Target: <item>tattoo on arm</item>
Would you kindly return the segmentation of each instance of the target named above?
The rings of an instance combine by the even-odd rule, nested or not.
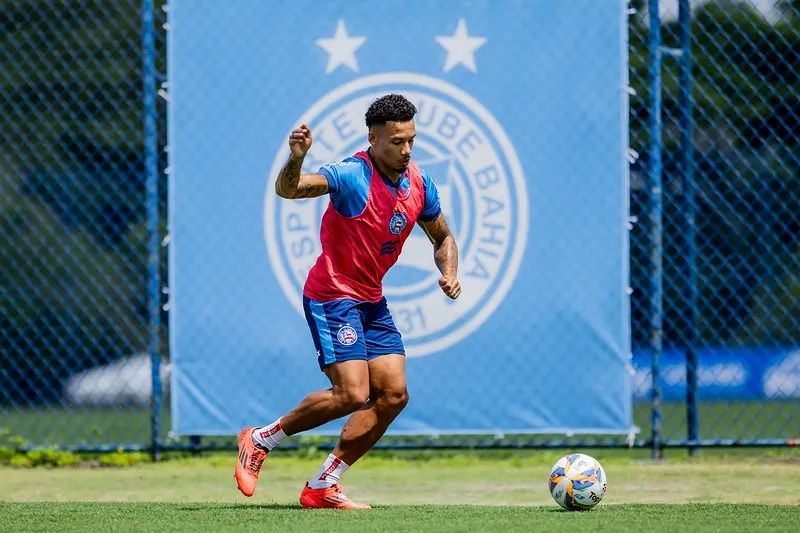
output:
[[[301,169],[303,160],[297,160],[290,158],[283,167],[279,175],[275,185],[276,192],[280,197],[291,199],[312,198],[320,196],[329,192],[329,185],[327,179],[323,175],[317,174],[301,174]]]
[[[300,172],[303,160],[296,160],[290,157],[283,167],[276,182],[276,191],[280,196],[288,198],[294,198],[297,192],[300,176]]]
[[[294,199],[309,198],[314,198],[322,195],[328,193],[328,186],[323,183],[317,183],[303,184],[301,183],[298,187],[293,197]]]

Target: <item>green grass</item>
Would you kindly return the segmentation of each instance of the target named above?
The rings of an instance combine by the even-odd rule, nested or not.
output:
[[[603,531],[800,531],[800,450],[704,453],[700,458],[668,460],[660,463],[637,459],[643,452],[592,451],[604,465],[609,479],[607,495],[598,507],[587,513],[562,512],[551,499],[545,483],[552,463],[566,451],[536,451],[445,453],[404,453],[373,452],[351,468],[342,481],[349,496],[373,504],[373,511],[353,513],[301,510],[296,500],[303,483],[318,468],[324,454],[309,459],[285,452],[267,460],[254,498],[246,499],[237,492],[232,475],[235,452],[118,468],[67,467],[61,468],[0,468],[0,531],[41,531],[44,526],[58,524],[58,531],[233,531],[255,526],[260,531],[560,531],[574,528]]]
[[[50,446],[56,443],[63,447],[127,444],[148,445],[150,432],[150,414],[147,408],[103,408],[67,410],[58,408],[30,409],[5,409],[0,410],[0,430],[4,429],[10,435],[17,436],[36,446]],[[700,437],[706,439],[775,438],[800,438],[800,402],[780,401],[763,402],[704,402],[700,404],[699,417],[701,428]],[[686,409],[683,403],[668,403],[663,405],[663,439],[679,439],[686,437]],[[641,438],[650,438],[651,409],[647,404],[636,404],[634,408],[634,423],[642,429]],[[167,440],[170,421],[166,407],[162,416],[162,438]],[[211,439],[231,447],[236,444],[232,437]],[[542,437],[531,436],[524,439],[541,442]],[[563,435],[553,437],[563,439]]]
[[[43,524],[57,524],[58,531],[122,531],[139,532],[168,531],[173,532],[272,531],[289,533],[326,532],[453,532],[494,531],[510,532],[541,531],[675,532],[680,531],[715,532],[794,532],[800,527],[800,513],[789,507],[758,505],[623,505],[602,507],[587,513],[570,513],[551,508],[513,507],[409,505],[382,506],[366,512],[307,511],[295,506],[281,505],[132,503],[49,503],[45,504],[0,504],[0,516],[7,531],[40,532]]]

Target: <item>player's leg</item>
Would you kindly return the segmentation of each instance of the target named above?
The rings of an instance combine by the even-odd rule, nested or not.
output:
[[[369,396],[369,383],[368,362],[364,360],[350,360],[331,364],[323,369],[332,384],[331,388],[312,393],[302,400],[299,405],[280,418],[280,423],[284,432],[288,436],[312,429],[334,420],[350,414],[363,407]]]
[[[368,393],[368,362],[363,360],[351,360],[331,364],[324,369],[332,384],[330,389],[314,392],[302,400],[299,405],[269,425],[258,428],[249,427],[242,430],[239,435],[239,457],[234,474],[240,491],[246,496],[250,496],[254,493],[262,464],[269,452],[288,436],[317,427],[351,413],[364,406]]]
[[[406,385],[405,358],[405,350],[400,333],[395,325],[385,298],[376,304],[370,317],[364,327],[369,364],[371,409],[358,411],[345,426],[339,445],[343,454],[352,464],[378,442],[390,425],[405,407],[410,399]],[[365,428],[362,435],[354,429],[359,427]],[[371,430],[365,431],[371,425]],[[352,422],[351,428],[347,426]]]
[[[387,430],[390,425],[408,403],[409,397],[406,386],[405,369],[405,356],[401,354],[385,354],[369,360],[370,400],[364,407],[350,416],[345,425],[333,453],[350,467],[377,443]]]
[[[405,385],[405,356],[401,354],[386,354],[369,361],[370,387],[370,399],[362,408],[351,415],[345,424],[338,443],[316,474],[309,480],[300,496],[300,503],[307,508],[369,509],[369,505],[354,502],[344,495],[339,484],[340,479],[347,469],[375,445],[409,400]]]
[[[350,466],[367,452],[383,435],[389,426],[408,403],[409,398],[406,385],[404,346],[399,332],[396,327],[384,298],[372,306],[363,326],[369,363],[369,390],[370,401],[364,408],[351,415],[344,427],[334,453]]]
[[[405,356],[400,335],[395,326],[384,301],[374,306],[364,324],[364,328],[369,356],[370,401],[347,420],[337,445],[315,476],[307,484],[304,494],[334,490],[339,490],[339,479],[346,470],[369,450],[383,435],[408,402],[405,374]]]
[[[322,304],[304,297],[304,309],[318,356],[318,364],[332,384],[332,388],[310,394],[295,408],[279,419],[286,436],[309,430],[352,413],[364,405],[369,395],[369,387],[366,345],[363,330],[361,313],[356,300],[339,300]]]
[[[354,503],[341,492],[339,481],[344,472],[376,443],[408,402],[405,374],[405,357],[401,337],[395,326],[384,300],[376,304],[361,307],[369,308],[365,314],[363,326],[369,360],[370,400],[359,410],[352,414],[345,424],[338,443],[315,476],[310,479],[303,491],[300,500],[304,507],[334,507],[352,509],[369,508],[364,504]]]
[[[286,437],[311,429],[352,413],[364,405],[369,395],[369,378],[366,351],[360,315],[355,301],[339,301],[323,304],[305,299],[306,314],[318,356],[318,363],[331,382],[332,388],[312,393],[302,400],[299,405],[267,426],[243,429],[239,436],[239,459],[234,472],[240,492],[249,497],[254,493],[259,473],[266,455]]]
[[[370,360],[370,399],[364,406],[349,417],[342,431],[339,442],[318,471],[308,482],[301,494],[300,501],[305,508],[370,509],[369,505],[353,501],[343,494],[339,481],[344,472],[370,449],[374,446],[409,400],[405,385],[405,356],[401,354],[388,354]]]

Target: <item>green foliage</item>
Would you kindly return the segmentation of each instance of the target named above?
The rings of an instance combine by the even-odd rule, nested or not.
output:
[[[26,456],[32,466],[59,466],[59,467],[75,465],[79,463],[79,457],[74,453],[56,450],[46,450],[32,450],[27,452]]]
[[[101,466],[122,467],[127,467],[139,464],[150,460],[150,457],[146,454],[139,452],[115,452],[117,453],[102,454],[97,456],[97,460]]]
[[[136,465],[150,460],[150,456],[141,452],[127,452],[119,451],[97,454],[83,454],[69,451],[61,450],[56,447],[46,448],[32,448],[29,442],[21,436],[12,434],[8,429],[0,428],[0,466],[23,467],[61,467],[93,465],[115,467],[126,467]]]
[[[150,461],[150,456],[141,452],[114,452],[98,454],[82,454],[54,449],[34,449],[27,451],[20,451],[9,448],[0,448],[0,467],[5,466],[20,468],[47,467],[97,466],[110,467],[129,467]]]
[[[10,448],[0,447],[0,465],[6,465],[10,464],[11,460],[18,452],[15,450]]]
[[[327,456],[329,452],[327,448],[323,449],[321,445],[332,442],[330,438],[319,436],[299,436],[295,438],[298,445],[298,450],[294,453],[301,457],[310,459],[323,458]]]

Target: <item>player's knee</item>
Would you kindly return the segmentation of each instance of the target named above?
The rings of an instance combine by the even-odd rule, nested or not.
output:
[[[378,402],[382,410],[396,414],[403,410],[408,403],[409,399],[409,395],[407,389],[403,388],[404,389],[384,391]]]
[[[336,396],[337,405],[344,414],[349,414],[361,409],[368,399],[369,393],[368,388],[351,388],[340,390]]]

